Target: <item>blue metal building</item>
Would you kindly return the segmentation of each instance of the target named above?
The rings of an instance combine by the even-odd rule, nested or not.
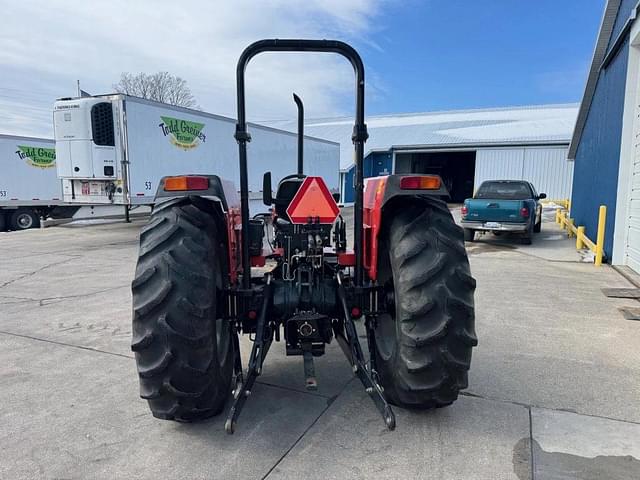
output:
[[[640,160],[640,152],[638,132],[638,117],[640,110],[638,106],[640,58],[640,22],[635,21],[638,8],[638,0],[609,0],[606,5],[584,94],[569,151],[569,158],[575,160],[573,181],[571,215],[579,225],[585,225],[587,236],[594,240],[596,236],[599,205],[607,205],[607,217],[605,233],[605,254],[612,263],[627,266],[640,272]]]

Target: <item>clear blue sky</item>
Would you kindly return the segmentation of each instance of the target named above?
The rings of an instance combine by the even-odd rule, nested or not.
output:
[[[439,0],[396,2],[385,9],[383,18],[378,19],[386,26],[373,38],[383,49],[367,48],[364,59],[381,77],[385,93],[368,104],[369,114],[381,113],[527,104],[578,102],[581,98],[604,6],[605,0]]]

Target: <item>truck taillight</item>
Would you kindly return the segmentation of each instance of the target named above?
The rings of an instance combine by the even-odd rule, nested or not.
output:
[[[197,176],[178,176],[174,177],[166,177],[164,180],[164,191],[179,191],[202,190],[207,190],[209,187],[209,180],[207,177]]]
[[[421,176],[408,176],[400,178],[400,189],[410,190],[414,190],[425,189],[430,190],[439,189],[441,185],[441,181],[440,177],[436,176],[428,176],[425,175]]]
[[[528,218],[530,214],[529,209],[526,207],[522,207],[520,211],[520,216],[524,218]]]
[[[468,207],[465,205],[464,204],[461,208],[461,213],[462,217],[465,217],[468,213]]]

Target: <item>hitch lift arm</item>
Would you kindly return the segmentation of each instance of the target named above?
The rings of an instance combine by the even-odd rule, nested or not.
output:
[[[374,351],[375,345],[369,337],[368,332],[369,347],[371,355],[370,362],[370,369],[367,369],[362,349],[359,342],[355,325],[347,308],[346,295],[342,280],[341,274],[339,271],[336,276],[338,286],[337,291],[344,317],[344,329],[334,327],[334,333],[341,348],[351,364],[354,372],[358,377],[384,419],[385,424],[389,430],[394,430],[396,425],[395,415],[385,398],[382,389],[377,380],[377,374],[374,368]]]

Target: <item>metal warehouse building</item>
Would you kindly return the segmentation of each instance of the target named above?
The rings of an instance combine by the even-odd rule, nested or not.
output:
[[[482,181],[490,179],[523,179],[531,181],[540,192],[545,192],[551,198],[569,198],[571,191],[573,164],[567,161],[567,153],[578,110],[577,104],[550,105],[375,116],[366,117],[369,135],[365,148],[364,176],[369,177],[394,173],[440,173],[450,190],[453,202],[461,202],[472,194]],[[305,133],[338,142],[341,148],[341,198],[347,203],[354,201],[353,179],[354,175],[353,150],[351,139],[353,121],[351,117],[310,120],[305,121]],[[279,122],[273,126],[292,130],[296,128],[293,122]]]
[[[585,225],[587,237],[596,238],[599,205],[607,205],[607,217],[605,233],[605,254],[613,264],[625,265],[640,273],[640,28],[638,0],[609,0],[606,5],[587,83],[568,157],[575,160],[571,215],[579,225]]]

